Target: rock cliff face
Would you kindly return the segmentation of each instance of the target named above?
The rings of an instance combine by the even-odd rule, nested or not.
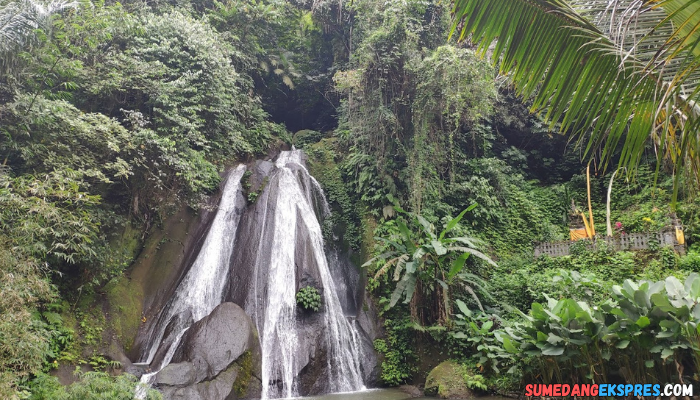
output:
[[[163,223],[163,227],[155,229],[146,242],[144,247],[129,273],[128,288],[131,294],[137,294],[140,311],[135,316],[135,322],[139,327],[137,336],[127,339],[135,344],[128,349],[127,355],[134,361],[138,360],[140,354],[147,345],[148,335],[146,334],[157,320],[158,313],[172,295],[201,247],[206,233],[210,226],[214,216],[212,211],[219,199],[218,195],[211,198],[204,209],[197,213],[185,206]],[[121,300],[115,298],[112,302],[115,310],[132,307],[126,302],[133,302],[134,298],[125,298]]]
[[[260,357],[256,331],[251,319],[237,304],[226,302],[216,307],[208,316],[193,324],[183,337],[171,363],[158,372],[155,379],[155,386],[162,391],[166,399],[211,400],[230,400],[242,397],[254,397],[259,395],[259,363],[254,363],[252,359]]]
[[[170,271],[160,262],[142,263],[137,271],[144,281],[157,283],[144,285],[143,315],[148,319],[142,325],[135,349],[140,351],[140,361],[148,361],[153,372],[144,378],[162,391],[167,399],[227,399],[254,397],[272,398],[355,390],[376,384],[379,372],[372,342],[379,334],[376,311],[364,294],[360,272],[344,254],[324,239],[323,218],[330,211],[320,186],[305,168],[302,152],[282,152],[275,162],[257,161],[246,167],[236,167],[237,178],[222,189],[218,210],[214,207],[197,218],[177,254],[162,254],[163,258],[172,261]],[[217,271],[212,284],[221,285],[220,297],[208,309],[193,303],[205,289],[191,282],[203,282],[192,271],[211,277]],[[323,300],[319,312],[305,312],[296,306],[295,292],[306,286],[316,287]],[[148,264],[156,265],[166,281],[159,284]],[[218,255],[217,261],[208,261],[207,254]],[[212,239],[212,232],[224,232]],[[228,248],[229,252],[213,251]]]

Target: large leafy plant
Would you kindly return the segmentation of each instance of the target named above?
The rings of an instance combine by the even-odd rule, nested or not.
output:
[[[422,216],[403,210],[397,203],[393,207],[401,216],[395,220],[399,231],[389,237],[377,237],[376,240],[385,245],[386,251],[365,263],[363,268],[378,262],[382,265],[375,274],[375,280],[386,274],[393,268],[393,280],[397,282],[389,301],[389,307],[394,307],[402,297],[405,304],[411,304],[411,312],[414,317],[418,316],[416,293],[422,295],[433,295],[427,298],[436,299],[436,311],[427,320],[436,319],[440,322],[446,322],[451,314],[450,285],[458,284],[471,295],[475,302],[482,308],[477,291],[485,293],[483,280],[475,274],[464,270],[465,263],[470,256],[474,256],[491,264],[496,265],[491,259],[479,250],[479,243],[476,239],[466,236],[452,236],[453,232],[466,213],[474,208],[475,204],[462,211],[458,216],[448,221],[440,231]]]
[[[590,306],[584,302],[566,298],[557,300],[547,297],[547,304],[534,303],[528,315],[522,314],[526,324],[512,328],[504,328],[502,334],[497,335],[506,351],[523,356],[534,356],[538,361],[537,371],[545,383],[572,377],[579,381],[607,382],[613,372],[619,372],[627,383],[658,382],[688,379],[689,372],[684,370],[684,365],[695,365],[691,372],[698,370],[700,345],[698,328],[700,324],[700,276],[692,273],[683,284],[675,276],[656,282],[627,280],[620,286],[614,286],[609,300],[599,306]]]
[[[502,343],[502,326],[506,323],[496,315],[470,310],[464,302],[457,298],[456,302],[459,312],[455,315],[454,328],[450,333],[450,337],[455,341],[452,345],[452,356],[459,358],[469,355],[474,361],[475,366],[481,371],[492,371],[499,375],[502,367],[510,367],[509,372],[514,371],[517,359],[513,353],[504,349]]]
[[[603,160],[610,162],[620,154],[619,164],[633,171],[639,164],[650,140],[656,148],[659,161],[666,158],[676,171],[676,188],[684,170],[698,179],[698,151],[700,144],[697,133],[700,120],[697,85],[700,72],[700,4],[692,0],[649,0],[643,1],[609,0],[454,0],[454,30],[460,30],[460,39],[472,38],[482,54],[489,53],[494,63],[499,65],[500,72],[511,77],[518,92],[525,98],[533,97],[532,111],[546,110],[545,117],[553,125],[561,121],[561,130],[576,133],[591,156],[595,148],[602,148]]]

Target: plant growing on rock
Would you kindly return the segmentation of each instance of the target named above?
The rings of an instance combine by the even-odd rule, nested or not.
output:
[[[311,311],[318,312],[321,306],[321,296],[316,288],[310,286],[306,286],[298,291],[296,295],[296,301],[298,306],[307,311]]]

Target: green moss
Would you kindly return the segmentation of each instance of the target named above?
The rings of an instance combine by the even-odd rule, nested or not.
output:
[[[455,362],[447,360],[441,363],[437,366],[429,373],[425,383],[425,394],[442,398],[471,398],[473,395],[467,386],[463,372],[462,366]]]
[[[375,218],[371,214],[365,213],[362,218],[362,244],[360,253],[363,259],[366,260],[372,257],[375,245],[374,235],[378,224]]]
[[[254,182],[253,180],[254,176],[251,171],[247,171],[243,174],[242,181],[243,193],[247,201],[248,205],[254,204],[259,196],[264,191],[270,179],[266,176],[259,182]]]
[[[239,368],[238,374],[233,386],[234,391],[237,397],[240,398],[246,395],[248,386],[250,382],[252,375],[253,362],[252,361],[252,354],[250,351],[246,351],[236,362],[238,364]]]
[[[356,203],[352,198],[348,190],[349,185],[345,182],[340,168],[336,161],[337,154],[335,150],[336,143],[334,139],[324,139],[304,149],[309,159],[309,171],[319,182],[323,188],[327,199],[331,207],[331,214],[323,225],[325,238],[339,237],[345,249],[360,250],[361,241],[359,225],[360,221]]]
[[[111,318],[111,324],[116,334],[118,339],[126,351],[129,351],[135,340],[139,327],[142,311],[143,292],[141,286],[123,276],[114,279],[105,287]]]
[[[103,259],[104,264],[102,268],[103,273],[100,277],[101,284],[115,277],[121,276],[122,274],[133,262],[142,248],[141,234],[141,226],[133,226],[131,222],[124,222],[123,228],[111,234],[107,249]]]
[[[98,354],[99,350],[103,345],[103,333],[107,328],[107,320],[103,308],[99,306],[101,302],[96,294],[91,290],[87,290],[83,293],[80,293],[77,303],[74,307],[76,340],[72,344],[71,349],[61,356],[61,360],[73,363],[86,363],[88,358]],[[73,323],[70,320],[66,323]]]

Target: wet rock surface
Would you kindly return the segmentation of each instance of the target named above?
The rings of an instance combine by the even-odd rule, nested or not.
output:
[[[155,383],[157,385],[165,385],[178,387],[182,387],[190,385],[196,382],[196,372],[193,364],[189,362],[183,362],[179,363],[171,363],[161,370],[157,375]]]
[[[224,371],[211,381],[206,381],[183,387],[179,387],[167,386],[162,389],[164,399],[171,400],[236,400],[237,398],[233,385],[239,374],[239,367],[234,365]]]
[[[162,370],[154,382],[167,398],[219,399],[259,397],[261,388],[271,396],[324,394],[330,392],[359,390],[364,386],[373,386],[380,376],[372,341],[382,334],[374,306],[365,307],[364,291],[359,268],[352,263],[347,251],[325,242],[335,240],[325,237],[323,220],[330,210],[320,185],[304,168],[304,155],[295,151],[280,155],[284,162],[256,161],[248,165],[236,194],[243,201],[238,219],[227,222],[236,225],[235,233],[225,235],[222,246],[234,245],[229,257],[215,262],[217,270],[227,268],[226,284],[221,295],[206,297],[206,301],[215,297],[225,302],[200,321],[192,324],[199,303],[190,306],[185,295],[177,297],[183,305],[174,317],[169,317],[167,306],[159,312],[168,318],[147,315],[151,329],[141,329],[147,343],[160,343],[150,365],[155,365],[167,358],[174,367]],[[316,287],[322,299],[321,310],[307,313],[296,306],[294,293],[306,286]],[[177,340],[182,335],[171,361],[170,344]],[[208,242],[199,251],[206,255],[214,246]],[[197,292],[178,289],[175,293],[201,293],[200,287]],[[180,278],[180,285],[190,284],[190,280]],[[262,353],[268,361],[262,371]],[[244,364],[245,353],[251,356],[250,362]],[[283,341],[279,337],[290,337],[294,340]],[[260,328],[259,338],[254,327]],[[200,259],[192,255],[186,259]]]
[[[423,397],[423,391],[418,386],[412,385],[402,385],[397,388],[402,392],[405,393],[411,397],[413,398],[418,397]]]
[[[227,302],[216,307],[210,315],[195,323],[184,335],[172,362],[190,361],[196,370],[197,381],[213,378],[253,346],[255,338],[255,329],[250,318],[239,306],[233,303]]]
[[[216,307],[208,316],[193,324],[183,337],[171,363],[156,374],[155,385],[163,394],[166,400],[184,399],[195,400],[233,400],[242,395],[251,396],[247,391],[249,381],[260,374],[254,370],[259,368],[259,352],[255,328],[249,316],[237,304],[226,302]]]

